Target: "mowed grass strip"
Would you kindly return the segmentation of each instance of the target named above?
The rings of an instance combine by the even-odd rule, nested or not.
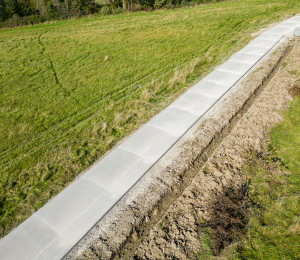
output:
[[[300,6],[298,1],[265,0],[261,1],[246,0],[221,3],[188,8],[102,17],[90,17],[68,21],[0,31],[0,193],[0,235],[4,235],[24,220],[59,192],[83,170],[87,168],[124,137],[132,132],[164,108],[188,88],[193,80],[201,78],[235,52],[248,43],[251,38],[251,33],[289,15],[293,15],[299,12]]]

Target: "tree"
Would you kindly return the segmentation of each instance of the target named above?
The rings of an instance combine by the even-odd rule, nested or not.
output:
[[[17,0],[17,14],[20,16],[27,16],[32,15],[36,13],[36,2],[33,0]]]
[[[4,12],[1,14],[0,15],[1,17],[2,15],[4,19],[2,20],[5,20],[11,17],[16,13],[16,8],[17,10],[16,5],[17,5],[15,1],[11,0],[2,0],[2,4],[4,8]]]
[[[6,19],[5,4],[3,0],[0,0],[0,21],[4,21]]]

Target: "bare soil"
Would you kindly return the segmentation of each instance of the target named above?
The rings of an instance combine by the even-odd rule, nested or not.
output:
[[[261,153],[268,140],[268,132],[270,128],[283,120],[280,111],[286,108],[294,95],[299,95],[299,89],[295,77],[291,71],[298,71],[300,63],[300,45],[295,38],[290,44],[290,50],[287,48],[287,55],[280,62],[277,67],[264,82],[253,98],[237,116],[237,122],[228,135],[215,150],[206,163],[180,197],[171,205],[163,216],[152,228],[150,232],[143,240],[137,250],[136,249],[128,259],[197,259],[197,254],[204,250],[201,241],[202,231],[205,226],[213,227],[217,235],[214,250],[215,256],[222,249],[238,239],[240,235],[238,231],[243,229],[248,202],[247,197],[247,190],[241,169],[245,159],[245,153],[251,149]],[[228,211],[224,210],[229,208],[232,214],[228,216]]]

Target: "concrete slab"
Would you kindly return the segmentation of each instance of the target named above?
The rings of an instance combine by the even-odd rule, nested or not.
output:
[[[235,61],[243,63],[247,63],[248,64],[253,65],[258,61],[260,60],[262,56],[260,55],[256,55],[244,53],[239,52],[235,54],[228,60],[233,61]]]
[[[202,115],[215,103],[216,99],[214,98],[210,98],[206,96],[203,95],[190,92],[187,92],[184,94],[174,102],[170,105],[170,107],[179,109],[196,115],[200,117]]]
[[[86,172],[85,177],[100,184],[102,186],[106,187],[107,192],[117,201],[124,195],[124,192],[131,188],[135,184],[138,179],[142,177],[152,165],[152,163],[145,163],[144,159],[138,155],[131,152],[118,147],[111,152],[92,168]]]
[[[295,16],[290,18],[286,21],[293,21],[300,22],[300,16]]]
[[[37,259],[42,260],[52,260],[54,259],[46,255],[40,254],[43,250],[39,242],[30,236],[22,227],[18,227],[18,229],[13,231],[7,236],[1,240],[0,247],[0,260],[35,260]],[[58,259],[60,258],[55,258]]]
[[[294,28],[300,25],[300,20],[298,21],[285,21],[279,24],[280,27],[289,27]]]
[[[219,70],[217,71],[222,71],[234,74],[243,75],[250,69],[253,65],[236,61],[229,60],[224,63],[224,64],[217,68]]]
[[[107,192],[101,195],[100,197],[91,199],[85,201],[87,205],[86,210],[78,205],[82,211],[76,216],[76,220],[68,225],[66,227],[63,231],[62,236],[66,237],[73,245],[81,239],[100,219],[114,206],[121,197],[115,194],[111,194]],[[118,191],[114,191],[114,193],[118,193]]]
[[[239,53],[244,53],[249,54],[258,55],[262,57],[263,56],[268,52],[270,48],[269,48],[247,45],[247,46],[240,50]]]
[[[278,34],[272,34],[267,31],[263,33],[256,38],[256,40],[260,40],[262,39],[267,40],[271,40],[276,42],[280,40],[283,36],[284,35]]]
[[[256,37],[256,39],[252,41],[247,45],[249,46],[262,47],[271,49],[269,48],[271,48],[278,42],[273,40],[257,39]]]
[[[38,259],[43,256],[44,256],[50,259],[58,259],[62,255],[66,254],[72,244],[71,244],[64,239],[57,233],[48,225],[43,221],[34,213],[30,218],[25,221],[22,227],[28,234],[32,238],[39,243],[40,247],[40,251]],[[32,250],[36,250],[36,248],[32,248]]]
[[[121,148],[116,148],[110,153],[106,156],[94,166],[85,173],[85,177],[93,181],[106,188],[109,192],[111,191],[110,187],[119,181],[124,175],[128,175],[134,172],[139,171],[145,172],[152,164],[146,164],[140,156],[134,153],[125,150]]]
[[[284,35],[288,34],[292,32],[294,28],[290,27],[282,27],[279,25],[277,26],[276,26],[272,28],[267,31],[270,34],[275,34]]]
[[[174,136],[169,133],[155,127],[149,125],[145,125],[134,134],[125,141],[119,147],[126,150],[141,156],[146,163],[155,163],[173,144],[177,141],[178,137]]]
[[[203,80],[202,80],[199,82],[194,86],[192,88],[187,91],[189,92],[196,93],[216,100],[218,99],[232,87],[230,86],[229,86],[218,84],[214,82]]]
[[[120,198],[139,181],[139,180],[147,171],[147,170],[143,172],[141,171],[135,171],[132,173],[130,173],[127,175],[122,176],[120,180],[118,182],[113,184],[110,188],[115,193],[111,196],[114,196]]]
[[[101,210],[102,206],[97,204],[100,197],[107,195],[106,194],[106,189],[86,178],[81,177],[75,181],[48,203],[46,207],[42,207],[36,214],[39,218],[45,222],[66,240],[71,243],[75,243],[79,239],[87,232],[86,228],[80,225],[85,225],[81,221],[81,216],[88,212],[94,211],[94,208]],[[92,226],[93,219],[91,215],[91,222],[86,219],[87,223]]]
[[[172,107],[168,107],[152,119],[147,124],[151,126],[153,126],[171,134],[171,135],[179,137],[185,133],[199,118],[199,116],[195,114]]]
[[[204,78],[206,81],[210,81],[220,84],[228,86],[232,86],[233,85],[240,79],[241,75],[227,72],[225,72],[217,69]]]

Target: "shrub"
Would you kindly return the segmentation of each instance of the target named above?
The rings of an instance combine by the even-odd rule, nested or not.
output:
[[[13,18],[10,18],[11,22],[11,26],[14,27],[19,26],[20,22],[19,24],[20,18],[18,15],[19,14],[15,14],[11,17]]]
[[[145,8],[144,6],[144,11],[152,11],[154,9],[150,6],[146,6]]]
[[[186,0],[182,0],[181,2],[181,6],[186,6],[187,5],[187,1]]]
[[[168,2],[165,6],[165,8],[170,9],[173,7],[172,2]]]
[[[157,0],[155,4],[154,5],[155,8],[157,9],[161,8],[165,6],[167,2],[167,0]]]
[[[143,9],[143,7],[142,6],[138,4],[139,5],[135,5],[133,8],[133,11],[142,11]]]
[[[123,12],[122,10],[123,9],[119,7],[117,8],[113,8],[112,11],[113,14],[119,14]]]
[[[44,17],[43,16],[34,15],[25,17],[21,20],[20,21],[20,25],[31,25],[41,23],[45,21]]]
[[[111,12],[108,6],[103,6],[100,11],[100,14],[103,15],[107,15],[111,13]]]

